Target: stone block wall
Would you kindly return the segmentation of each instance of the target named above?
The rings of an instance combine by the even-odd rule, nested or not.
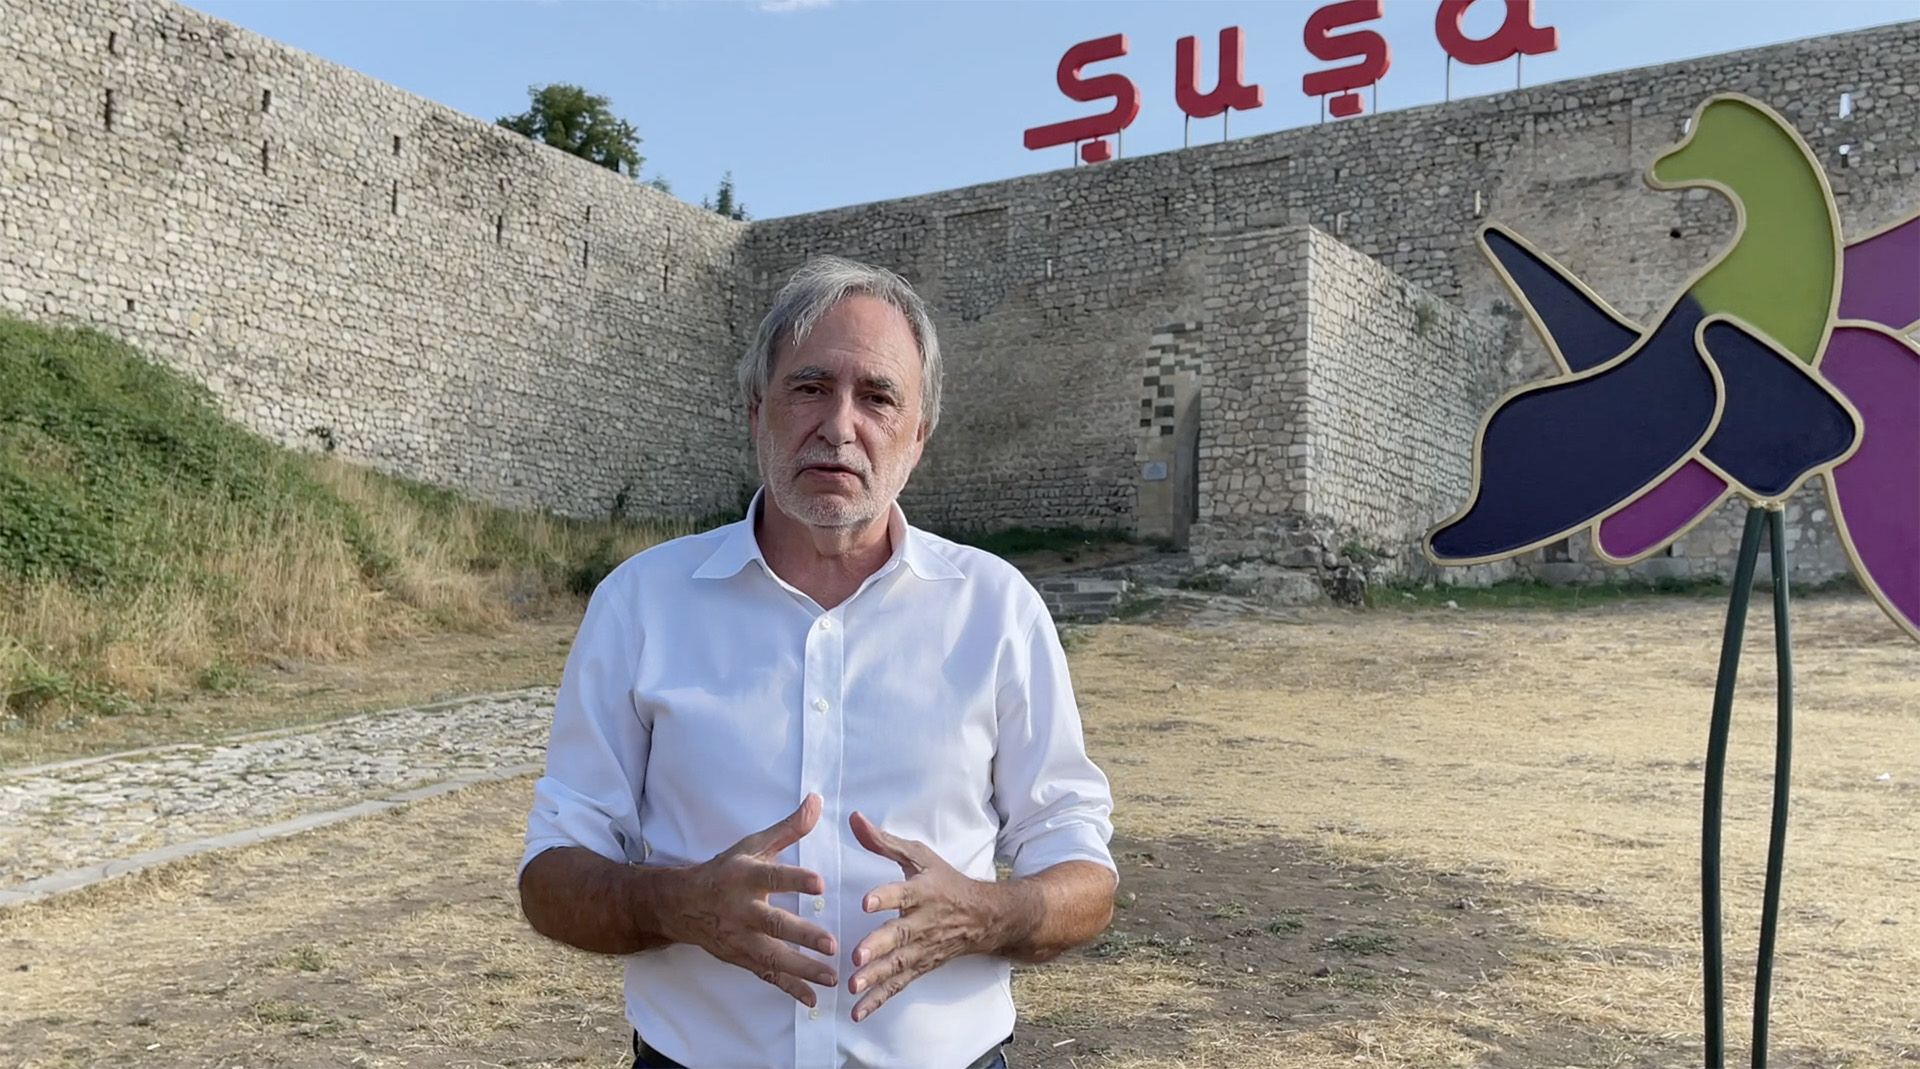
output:
[[[1409,550],[1431,525],[1460,508],[1470,496],[1472,433],[1503,385],[1501,336],[1497,326],[1441,300],[1322,232],[1308,232],[1306,456],[1312,472],[1303,510],[1324,518],[1371,550]]]
[[[1521,572],[1555,583],[1590,583],[1617,580],[1623,573],[1638,579],[1718,579],[1730,581],[1749,506],[1737,498],[1724,503],[1663,553],[1622,570],[1596,558],[1590,536],[1583,533],[1544,549],[1520,565]],[[1788,501],[1785,514],[1785,530],[1791,581],[1817,584],[1850,575],[1851,566],[1832,520],[1824,479],[1814,478]],[[1768,566],[1763,556],[1759,568],[1764,577]]]
[[[208,383],[227,411],[265,433],[511,504],[596,514],[622,492],[636,512],[686,516],[735,504],[752,468],[730,368],[775,286],[808,255],[832,251],[897,268],[929,297],[948,352],[947,412],[903,501],[915,521],[946,528],[1062,524],[1133,527],[1140,517],[1140,364],[1164,324],[1193,323],[1201,413],[1198,496],[1203,523],[1262,515],[1312,531],[1271,531],[1276,542],[1324,543],[1322,528],[1361,527],[1393,538],[1445,515],[1455,476],[1411,477],[1460,411],[1342,389],[1332,370],[1311,390],[1309,320],[1348,325],[1321,340],[1328,367],[1381,388],[1429,370],[1441,383],[1482,383],[1484,331],[1497,324],[1500,386],[1540,373],[1546,359],[1471,240],[1487,217],[1517,228],[1632,316],[1649,314],[1729,238],[1732,214],[1717,195],[1651,192],[1639,175],[1707,94],[1739,89],[1781,110],[1830,167],[1844,224],[1857,233],[1920,209],[1920,22],[1913,22],[792,218],[738,224],[438,105],[161,0],[8,0],[0,44],[0,309],[40,319],[97,324]],[[1470,312],[1437,314],[1465,365],[1399,369],[1419,291]],[[1800,559],[1816,570],[1838,564],[1816,494],[1792,513]],[[1685,568],[1721,570],[1732,508],[1684,542]],[[1368,428],[1414,419],[1396,453]],[[1464,450],[1476,419],[1455,428]]]
[[[745,471],[744,432],[727,371],[737,347],[735,251],[746,227],[504,130],[176,5],[142,0],[7,0],[0,48],[0,309],[43,321],[88,323],[122,337],[209,385],[227,413],[266,435],[514,505],[603,514],[624,487],[636,514],[695,515],[736,504]]]
[[[1126,360],[1149,346],[1153,324],[1226,309],[1215,257],[1246,234],[1308,224],[1436,297],[1501,325],[1499,386],[1511,386],[1549,370],[1546,355],[1475,246],[1473,232],[1488,218],[1511,225],[1571,268],[1628,315],[1650,314],[1731,238],[1732,212],[1715,194],[1653,192],[1641,176],[1706,96],[1729,89],[1752,94],[1783,113],[1829,167],[1844,224],[1862,233],[1920,208],[1920,21],[1319,125],[896,201],[753,224],[745,253],[762,286],[812,251],[879,258],[933,294],[956,357],[948,391],[960,416],[945,443],[935,444],[909,495],[921,514],[980,522],[1062,523],[1104,519],[1126,527],[1136,495],[1128,466]],[[1224,432],[1256,453],[1214,455],[1217,467],[1273,478],[1250,429]],[[993,259],[960,269],[946,254],[945,232],[959,226]],[[1703,553],[1700,569],[1725,570],[1717,549],[1730,509],[1682,547]],[[1832,542],[1811,507],[1800,509],[1796,539],[1808,546]],[[1212,385],[1203,387],[1202,472],[1215,402]],[[1055,418],[1033,412],[1035,398],[1008,383],[1040,387]],[[1231,476],[1209,484],[1203,473],[1202,511],[1211,492],[1233,494]],[[1281,398],[1272,422],[1285,426],[1293,401]],[[1298,327],[1282,321],[1271,328],[1276,338]],[[1470,437],[1478,417],[1455,432]]]
[[[1498,390],[1503,349],[1499,326],[1447,303],[1312,227],[1244,231],[1221,239],[1214,250],[1207,313],[1200,457],[1200,520],[1193,546],[1201,561],[1261,559],[1334,577],[1357,565],[1377,576],[1428,573],[1417,542],[1427,528],[1466,501],[1471,478],[1471,429]],[[1512,573],[1511,565],[1475,569],[1478,581]]]
[[[1303,226],[1245,231],[1222,237],[1211,251],[1210,293],[1205,303],[1201,421],[1199,447],[1199,519],[1192,539],[1197,555],[1203,559],[1257,557],[1287,543],[1273,525],[1290,526],[1294,518],[1310,513],[1309,374],[1309,233]]]
[[[1138,444],[1141,362],[1157,329],[1168,322],[1198,320],[1206,290],[1204,245],[1185,230],[1197,191],[1166,187],[1156,173],[1089,167],[919,198],[752,224],[743,250],[750,306],[762,309],[791,270],[815,254],[846,255],[899,271],[926,297],[940,332],[945,369],[942,421],[901,501],[914,522],[950,528],[1067,525],[1132,528],[1139,489]]]

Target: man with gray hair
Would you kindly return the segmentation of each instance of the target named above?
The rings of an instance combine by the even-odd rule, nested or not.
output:
[[[1097,936],[1110,921],[1115,887],[1108,780],[1087,756],[1063,650],[1042,600],[1014,568],[994,556],[909,527],[896,501],[939,418],[941,366],[937,335],[921,300],[897,274],[826,257],[803,266],[776,297],[738,371],[763,484],[743,521],[653,547],[623,562],[594,592],[562,676],[544,776],[536,783],[519,877],[522,908],[536,932],[583,950],[625,956],[626,1005],[637,1066],[1002,1068],[1014,1021],[1009,962],[1040,963]]]

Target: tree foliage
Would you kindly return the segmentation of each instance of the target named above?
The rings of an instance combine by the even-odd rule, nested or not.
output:
[[[644,159],[639,152],[640,138],[632,125],[612,113],[610,100],[573,84],[558,83],[529,87],[530,107],[526,112],[498,119],[498,124],[533,139],[637,179]]]
[[[750,218],[746,206],[737,200],[732,176],[730,170],[723,175],[716,193],[713,197],[703,199],[702,207],[732,219],[744,221]]]

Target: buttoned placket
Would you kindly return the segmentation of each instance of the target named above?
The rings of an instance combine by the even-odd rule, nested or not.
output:
[[[842,874],[841,830],[850,816],[843,808],[841,789],[844,745],[845,635],[850,606],[872,587],[894,573],[903,561],[898,555],[866,579],[855,592],[832,610],[825,610],[762,563],[766,574],[788,593],[818,611],[809,622],[805,639],[801,712],[802,756],[800,782],[793,802],[798,806],[808,793],[820,793],[824,805],[814,832],[797,843],[798,864],[821,875],[828,896],[795,896],[795,915],[811,918],[839,938],[841,919],[851,904],[838,901]],[[837,1065],[838,1029],[843,1023],[842,998],[848,977],[837,961],[850,959],[850,946],[836,946],[836,984],[830,987],[813,986],[817,1003],[812,1009],[795,1000],[794,1059],[795,1069],[829,1069]]]
[[[837,921],[844,904],[838,901],[841,872],[840,829],[849,817],[842,809],[841,776],[844,731],[845,602],[837,610],[822,611],[809,625],[806,637],[802,699],[802,756],[798,803],[809,792],[819,793],[824,803],[816,830],[801,841],[799,864],[821,875],[827,893],[821,896],[801,896],[799,915],[837,933],[841,930]],[[847,977],[839,976],[840,983],[830,987],[815,986],[816,1007],[795,1003],[795,1066],[828,1068],[837,1064],[838,1030],[842,1022],[841,999]],[[845,959],[849,948],[838,945],[836,958]]]

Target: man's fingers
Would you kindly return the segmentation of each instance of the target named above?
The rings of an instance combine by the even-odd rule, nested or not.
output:
[[[760,918],[762,929],[768,934],[781,941],[799,946],[805,946],[822,954],[831,955],[837,953],[837,944],[829,932],[786,911],[762,904]]]
[[[824,892],[824,879],[811,870],[795,866],[779,865],[770,865],[761,871],[759,889],[766,893],[799,893],[818,896]]]
[[[857,1003],[852,1012],[852,1019],[856,1022],[863,1021],[918,975],[917,970],[911,961],[903,961],[900,968],[885,978],[877,981],[866,995]]]
[[[914,886],[906,882],[896,882],[873,889],[864,896],[861,906],[865,912],[872,913],[887,910],[909,910],[915,903]]]
[[[774,973],[772,974],[761,974],[761,979],[781,989],[803,1004],[811,1008],[817,1005],[817,997],[812,987],[803,981],[785,974]]]
[[[858,842],[869,851],[888,858],[901,865],[909,876],[922,870],[926,867],[914,849],[919,844],[892,835],[882,830],[856,810],[850,817],[850,825]]]
[[[788,944],[763,935],[755,938],[748,944],[744,961],[735,961],[770,983],[786,988],[779,982],[781,977],[830,987],[837,983],[837,974],[830,964],[803,954]]]
[[[849,818],[850,827],[860,845],[869,851],[895,860],[891,846],[881,841],[879,829],[861,813],[856,809]]]
[[[796,810],[767,828],[743,838],[734,848],[734,852],[763,854],[770,857],[796,843],[813,829],[819,818],[822,808],[822,799],[817,793],[809,793]]]
[[[912,934],[907,918],[897,918],[873,931],[856,946],[852,956],[853,964],[858,967],[890,954],[903,947],[911,941]]]
[[[908,946],[905,933],[896,933],[900,937],[875,940],[871,937],[864,938],[852,957],[858,967],[847,981],[847,990],[853,994],[859,994],[905,969],[911,973],[920,973],[920,952],[913,946]]]

